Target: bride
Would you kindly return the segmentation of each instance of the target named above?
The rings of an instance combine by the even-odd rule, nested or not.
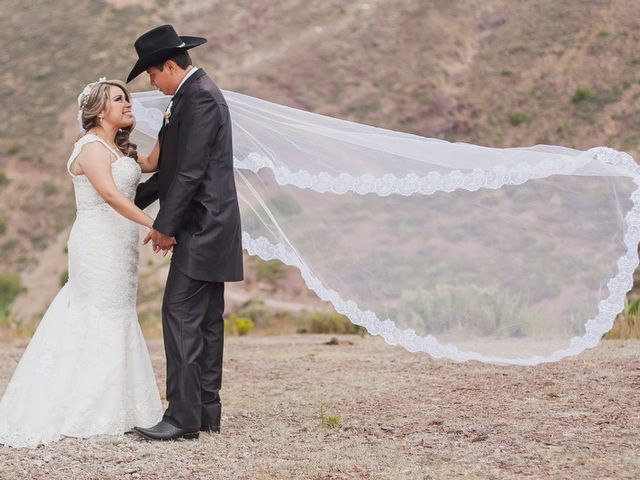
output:
[[[146,345],[139,326],[136,311],[139,233],[137,224],[151,228],[154,221],[132,202],[142,171],[154,171],[157,164],[157,149],[146,158],[136,152],[136,146],[128,140],[134,124],[130,95],[122,81],[101,79],[87,86],[79,96],[79,118],[85,133],[75,144],[67,165],[74,186],[77,214],[68,242],[68,261],[69,279],[50,305],[24,353],[0,402],[0,444],[16,447],[36,447],[59,439],[63,436],[84,437],[101,434],[122,435],[134,426],[153,426],[162,418],[161,402]]]

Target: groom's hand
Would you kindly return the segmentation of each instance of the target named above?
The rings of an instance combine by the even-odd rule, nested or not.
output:
[[[177,242],[174,237],[167,236],[156,230],[151,229],[143,241],[145,245],[151,240],[152,242],[154,253],[158,253],[162,249],[164,257],[170,251]]]

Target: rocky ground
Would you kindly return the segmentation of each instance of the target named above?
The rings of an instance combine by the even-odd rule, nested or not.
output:
[[[8,479],[280,479],[439,479],[462,478],[505,479],[537,478],[598,479],[636,479],[640,477],[640,341],[606,342],[578,357],[534,368],[510,367],[432,360],[424,354],[411,354],[373,337],[339,337],[338,345],[328,345],[331,336],[304,336],[227,338],[223,396],[223,429],[220,435],[203,434],[199,440],[149,444],[130,432],[123,437],[96,437],[86,440],[67,438],[49,446],[31,450],[0,447],[0,479]],[[0,392],[4,389],[26,343],[22,340],[0,345]],[[161,392],[164,384],[164,356],[160,340],[151,340],[149,344]]]

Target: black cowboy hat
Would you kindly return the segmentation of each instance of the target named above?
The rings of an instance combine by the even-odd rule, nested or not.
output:
[[[179,36],[171,25],[162,25],[151,30],[143,34],[135,41],[134,46],[137,52],[139,58],[129,75],[127,79],[127,84],[145,70],[174,56],[181,52],[206,43],[206,39],[201,37],[187,36]]]

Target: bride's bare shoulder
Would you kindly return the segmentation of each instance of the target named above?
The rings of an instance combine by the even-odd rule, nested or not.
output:
[[[71,165],[71,172],[75,175],[84,174],[84,169],[89,163],[103,163],[110,166],[112,154],[99,140],[88,137],[85,135],[75,142],[79,149],[79,151]]]

